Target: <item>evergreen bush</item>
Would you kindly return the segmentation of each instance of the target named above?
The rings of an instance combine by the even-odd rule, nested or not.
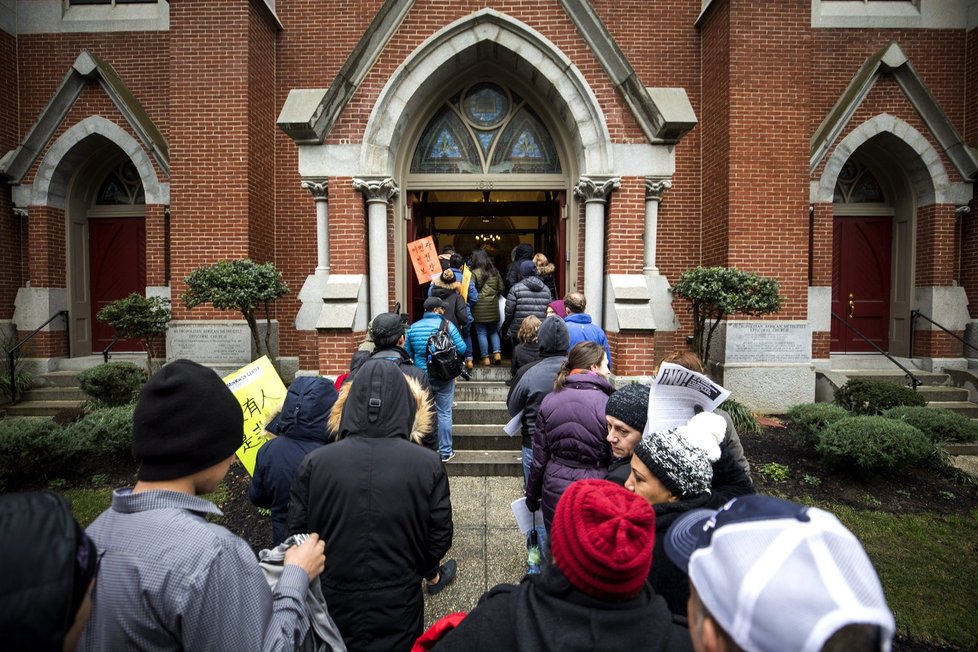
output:
[[[0,491],[5,492],[17,490],[26,484],[45,483],[48,479],[59,476],[71,461],[77,451],[71,444],[70,440],[64,438],[60,427],[51,420],[42,418],[0,419]]]
[[[959,414],[943,409],[927,407],[907,406],[900,406],[884,411],[883,416],[887,418],[899,420],[918,428],[934,442],[972,442],[978,440],[978,424]]]
[[[164,336],[171,317],[170,300],[162,297],[145,297],[138,293],[133,293],[127,297],[111,302],[102,308],[97,315],[99,320],[113,327],[122,337],[143,339],[147,355],[147,368],[151,373],[154,368],[153,353],[159,338]]]
[[[788,411],[787,416],[791,422],[793,432],[799,435],[806,444],[813,447],[817,442],[820,435],[828,426],[850,415],[847,411],[841,407],[830,403],[809,403],[792,406]]]
[[[747,406],[732,398],[728,398],[719,408],[723,410],[730,416],[736,430],[741,434],[758,434],[762,432],[762,428],[757,419]]]
[[[856,415],[879,415],[888,409],[899,406],[925,406],[926,402],[923,396],[910,388],[885,381],[869,379],[853,378],[846,382],[835,394],[834,403]]]
[[[827,427],[818,439],[816,450],[829,465],[852,468],[862,473],[887,471],[922,462],[936,455],[936,446],[922,431],[906,423],[880,416],[851,416],[839,420]]]
[[[146,382],[147,376],[146,372],[131,362],[120,361],[102,364],[87,370],[79,374],[78,378],[81,389],[93,399],[98,406],[116,407],[129,404],[137,400],[142,385]]]
[[[69,425],[65,430],[65,436],[76,444],[80,451],[103,459],[112,458],[122,460],[132,460],[132,438],[134,403],[123,406],[96,410],[86,415],[76,422]]]

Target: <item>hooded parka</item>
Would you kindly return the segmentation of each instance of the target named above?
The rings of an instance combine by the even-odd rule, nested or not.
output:
[[[553,299],[550,291],[539,276],[527,276],[511,288],[507,296],[505,306],[505,323],[509,324],[508,331],[510,337],[515,343],[521,324],[525,318],[532,315],[542,320],[546,319],[546,310],[548,305]]]
[[[536,424],[537,412],[544,398],[553,391],[556,377],[566,357],[568,336],[564,321],[555,315],[545,319],[539,330],[538,339],[540,350],[540,359],[523,367],[514,379],[507,401],[507,405],[510,415],[514,416],[522,411],[522,447],[531,448]]]
[[[289,533],[318,532],[326,544],[327,567],[320,578],[329,609],[350,651],[407,652],[422,630],[424,605],[421,583],[451,547],[453,532],[452,512],[447,474],[436,453],[418,444],[421,432],[430,431],[428,398],[415,380],[406,378],[397,366],[383,360],[369,360],[359,369],[352,384],[344,387],[330,417],[330,425],[339,432],[339,441],[306,456],[293,483],[289,515]]]

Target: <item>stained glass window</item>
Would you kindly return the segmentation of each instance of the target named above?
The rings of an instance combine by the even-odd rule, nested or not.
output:
[[[145,204],[145,195],[138,171],[130,159],[112,169],[106,176],[102,183],[96,196],[96,205],[120,205]]]
[[[431,120],[423,132],[412,158],[411,173],[561,173],[561,166],[556,147],[548,130],[540,118],[521,97],[491,82],[480,82],[450,98]]]
[[[843,167],[839,175],[835,189],[833,199],[833,203],[885,203],[886,199],[881,187],[874,175],[864,166],[850,159]]]

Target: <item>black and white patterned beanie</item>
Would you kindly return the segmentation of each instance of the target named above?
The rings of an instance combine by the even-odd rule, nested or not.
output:
[[[633,451],[652,473],[676,498],[685,499],[709,492],[713,476],[712,463],[720,458],[719,443],[723,440],[726,424],[723,418],[713,413],[702,413],[695,416],[687,425],[661,432],[646,434]]]

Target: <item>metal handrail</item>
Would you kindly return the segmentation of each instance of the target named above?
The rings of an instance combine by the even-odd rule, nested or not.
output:
[[[916,391],[918,386],[924,383],[919,379],[906,367],[899,362],[876,344],[854,326],[833,311],[831,311],[831,317],[838,320],[862,339],[873,347],[876,351],[884,356],[903,371],[910,382],[913,390]]]
[[[112,340],[102,351],[103,360],[107,364],[110,358],[110,351],[117,342],[122,336],[117,332]]]
[[[919,310],[911,310],[910,329],[910,357],[913,357],[913,345],[915,329],[915,322],[918,317],[922,317],[959,341],[966,346],[978,352],[978,347],[971,344],[942,325],[936,322],[924,314]]]
[[[66,350],[70,358],[70,351],[69,310],[61,310],[52,315],[48,320],[39,326],[26,337],[9,350],[6,351],[7,355],[8,369],[11,386],[11,404],[16,404],[17,400],[17,389],[16,378],[14,372],[15,354],[20,347],[31,339],[46,326],[59,317],[63,317],[65,324]]]

